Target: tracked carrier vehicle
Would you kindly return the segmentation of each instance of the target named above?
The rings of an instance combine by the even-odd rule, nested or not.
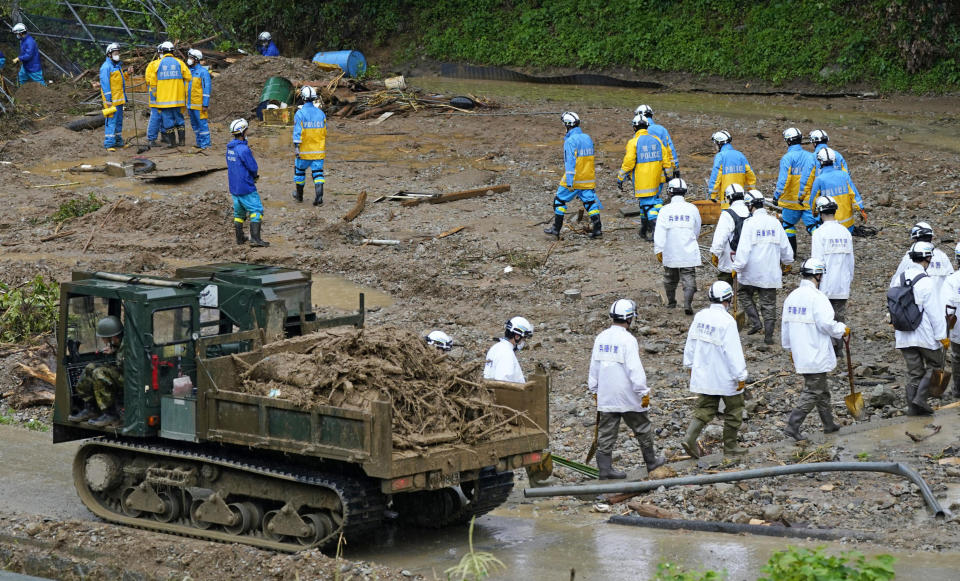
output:
[[[323,320],[312,310],[310,273],[285,268],[231,263],[179,269],[171,279],[76,271],[71,282],[61,284],[53,442],[84,439],[73,464],[75,486],[82,501],[96,515],[108,521],[166,532],[283,550],[328,546],[342,535],[356,540],[380,525],[388,508],[408,524],[438,526],[465,522],[502,504],[513,486],[513,470],[540,464],[547,439],[549,376],[540,374],[523,387],[493,387],[497,403],[524,412],[526,417],[480,445],[437,444],[418,451],[393,449],[390,402],[376,402],[369,411],[333,406],[302,408],[290,401],[236,392],[240,370],[273,353],[308,348],[311,332],[326,327],[364,324],[363,295],[356,314]],[[81,404],[74,390],[85,366],[105,360],[94,333],[97,321],[108,314],[120,317],[124,326],[121,426],[100,428],[67,419]]]

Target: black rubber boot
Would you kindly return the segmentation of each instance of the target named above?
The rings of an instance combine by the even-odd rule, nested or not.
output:
[[[654,470],[660,466],[664,465],[667,462],[663,456],[657,456],[655,449],[652,447],[642,447],[641,450],[647,470],[648,475]]]
[[[250,245],[256,247],[267,247],[271,244],[261,239],[261,222],[250,222],[250,228],[251,236]]]
[[[85,402],[83,408],[75,413],[68,416],[68,421],[73,422],[82,422],[98,417],[98,411],[92,402]]]
[[[174,128],[163,133],[164,137],[164,141],[166,142],[168,148],[174,148],[177,146],[176,141],[176,132]]]
[[[641,217],[641,226],[639,232],[639,237],[644,240],[646,240],[646,236],[648,229],[649,221],[644,213]]]
[[[687,429],[684,440],[681,443],[684,450],[693,458],[700,458],[701,456],[697,440],[699,436],[706,424],[698,419],[694,418],[691,422]]]
[[[747,333],[749,336],[760,332],[763,328],[756,308],[750,305],[746,305],[744,310],[751,324],[750,328]]]
[[[692,302],[693,297],[696,291],[695,289],[684,289],[684,311],[686,315],[693,315]]]
[[[295,184],[295,190],[292,195],[293,199],[297,202],[303,202],[304,184]]]
[[[647,241],[652,242],[654,241],[654,234],[657,220],[648,220],[648,228],[647,235],[643,238]]]
[[[183,147],[185,144],[185,126],[181,126],[176,128],[178,144],[178,146]]]
[[[599,215],[591,215],[592,231],[589,237],[594,239],[602,237],[602,228],[601,219]]]
[[[564,215],[555,214],[554,218],[554,222],[552,226],[544,230],[545,235],[546,234],[555,236],[559,238],[562,228],[564,220]]]
[[[236,239],[236,243],[239,245],[242,245],[246,243],[248,239],[245,234],[244,229],[244,224],[240,222],[234,222]]]
[[[676,308],[677,304],[676,295],[676,286],[671,286],[664,283],[665,293],[667,300],[666,308],[671,309]]]
[[[322,206],[324,202],[323,201],[323,197],[324,183],[315,183],[315,197],[313,202],[313,206]]]
[[[823,431],[825,434],[829,434],[837,432],[840,428],[835,422],[831,412],[827,411],[827,412],[817,410],[823,425]]]
[[[788,236],[788,240],[790,244],[794,254],[794,256],[796,256],[797,250],[797,240],[796,236]]]
[[[777,322],[770,320],[772,321],[764,321],[764,343],[768,345],[774,345],[774,337],[775,323]]]
[[[785,434],[797,441],[805,440],[807,438],[800,432],[800,427],[807,414],[799,410],[793,410],[788,418],[787,425],[784,430]]]
[[[612,455],[608,453],[597,451],[596,456],[597,465],[599,470],[599,480],[614,479],[626,479],[626,473],[614,470],[612,466]]]

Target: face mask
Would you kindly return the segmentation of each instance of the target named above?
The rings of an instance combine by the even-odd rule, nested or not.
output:
[[[186,62],[187,65],[191,67],[195,64],[195,63],[194,59],[192,59],[188,58]]]
[[[116,54],[112,55],[111,56],[111,60],[114,62],[120,62],[120,55]]]
[[[525,346],[525,340],[520,340],[516,345],[516,350],[518,351],[522,350]]]

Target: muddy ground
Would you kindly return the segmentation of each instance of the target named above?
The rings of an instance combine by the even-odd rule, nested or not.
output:
[[[855,239],[857,273],[849,310],[856,383],[868,398],[870,422],[901,422],[905,368],[884,318],[883,290],[909,243],[908,229],[918,219],[933,223],[940,247],[951,256],[960,222],[960,143],[952,133],[957,124],[957,98],[812,99],[787,96],[739,96],[474,83],[465,84],[423,79],[435,90],[491,96],[501,108],[470,113],[426,111],[396,115],[383,123],[334,119],[329,121],[326,204],[320,209],[291,200],[293,156],[289,129],[252,125],[248,138],[261,167],[259,186],[266,208],[263,234],[272,246],[260,250],[234,244],[225,171],[171,184],[66,172],[73,165],[133,158],[135,146],[109,155],[101,148],[102,130],[75,133],[60,127],[56,115],[32,120],[0,146],[0,193],[9,209],[0,216],[0,281],[17,285],[39,273],[63,281],[76,269],[171,275],[178,266],[234,260],[284,265],[342,277],[390,295],[394,302],[369,314],[368,325],[398,325],[419,333],[441,328],[463,344],[454,354],[468,361],[480,359],[509,317],[522,314],[536,324],[536,335],[519,357],[528,374],[541,364],[552,371],[551,450],[563,456],[582,460],[593,434],[594,407],[585,387],[592,337],[608,325],[607,308],[619,296],[637,300],[641,317],[636,329],[653,395],[657,447],[676,459],[691,403],[680,359],[690,316],[660,307],[661,271],[649,244],[638,239],[635,219],[622,217],[617,210],[633,201],[614,186],[635,105],[651,104],[678,147],[684,177],[700,197],[714,154],[708,135],[719,129],[729,130],[757,173],[762,191],[771,194],[784,145],[779,134],[786,126],[829,131],[832,146],[844,153],[878,235]],[[936,551],[958,541],[960,526],[932,527],[917,515],[923,504],[914,489],[892,489],[892,479],[836,476],[829,479],[788,478],[710,493],[689,490],[657,492],[648,498],[668,508],[680,507],[688,517],[738,521],[753,518],[814,526],[860,529],[879,534],[879,544]],[[873,446],[866,440],[862,449],[780,446],[785,419],[802,385],[781,348],[763,346],[760,336],[743,336],[753,394],[741,433],[743,445],[756,449],[742,464],[836,458],[905,460],[918,469],[938,494],[960,481],[960,469],[936,461],[957,454],[957,442]],[[604,205],[602,241],[568,230],[559,244],[542,233],[562,169],[560,111],[575,109],[597,144],[598,194]],[[509,192],[445,204],[404,207],[393,201],[372,203],[350,224],[342,220],[362,191],[371,199],[398,191],[445,192],[508,183]],[[161,170],[220,166],[228,137],[224,123],[212,123],[213,149],[197,154],[188,149],[148,153]],[[108,201],[98,212],[57,225],[47,220],[62,202],[93,193]],[[638,448],[623,430],[615,462],[631,471],[643,467]],[[841,399],[849,386],[841,365],[830,377],[839,423],[852,424]],[[706,306],[705,291],[713,275],[708,264],[699,269],[695,309]],[[824,502],[824,482],[845,488],[849,502]],[[682,474],[719,468],[718,460],[675,465]],[[719,424],[704,433],[713,452],[719,451]],[[363,238],[400,240],[396,247],[362,245]],[[801,233],[799,257],[807,257],[810,237]],[[560,481],[579,482],[582,477],[557,469]],[[805,428],[819,434],[820,422],[812,413]],[[565,299],[566,289],[580,289],[581,300]],[[442,239],[434,236],[460,226],[466,229]],[[713,229],[707,227],[700,242],[708,247]],[[4,370],[3,391],[16,379]],[[787,291],[796,285],[797,277],[787,277]],[[133,136],[131,111],[124,125]],[[330,302],[315,294],[314,303]]]

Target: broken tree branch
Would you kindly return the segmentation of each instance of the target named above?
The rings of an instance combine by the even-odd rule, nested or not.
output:
[[[106,214],[103,219],[100,223],[98,227],[92,229],[90,235],[82,249],[81,254],[86,252],[94,236],[97,231],[103,228],[106,222],[109,217],[113,212],[120,204],[124,200],[121,197],[110,209]]]
[[[415,206],[425,201],[434,204],[443,203],[465,199],[482,196],[488,193],[497,193],[509,191],[511,187],[508,183],[503,185],[491,186],[461,191],[435,195],[425,198],[422,197],[402,202],[402,206],[406,207],[411,206]]]

